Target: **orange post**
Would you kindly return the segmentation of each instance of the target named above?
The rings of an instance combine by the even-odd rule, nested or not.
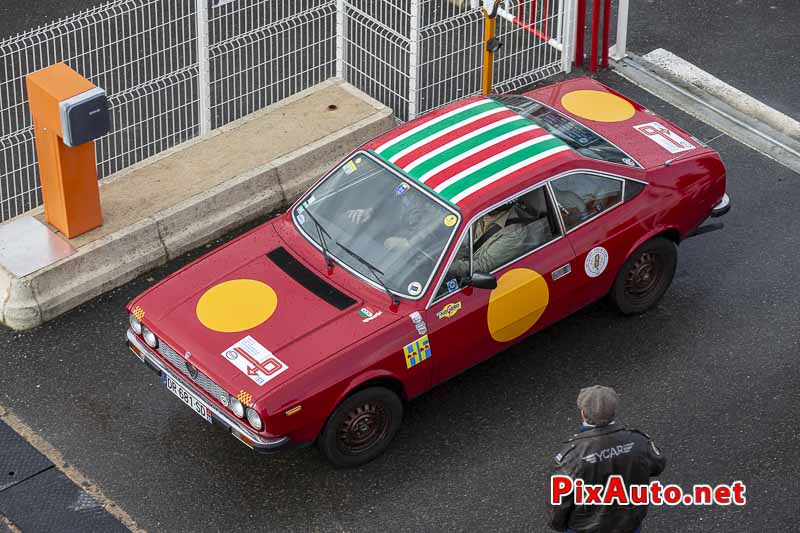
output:
[[[61,62],[31,74],[26,78],[31,113],[35,130],[36,147],[38,156],[46,221],[60,231],[69,239],[103,225],[96,168],[94,142],[88,142],[76,147],[70,147],[64,144],[60,113],[60,102],[95,88],[94,84]]]
[[[491,40],[495,38],[495,34],[496,22],[495,17],[490,16],[484,9],[483,12],[485,21],[484,28],[484,45],[482,83],[482,94],[485,95],[491,94],[493,82],[493,53],[489,51],[488,45]]]

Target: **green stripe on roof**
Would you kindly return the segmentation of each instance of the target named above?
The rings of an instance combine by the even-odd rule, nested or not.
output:
[[[382,158],[388,159],[420,141],[454,125],[480,114],[493,109],[505,107],[498,103],[493,101],[487,101],[487,102],[465,110],[455,114],[445,119],[434,123],[427,127],[423,124],[421,130],[379,152]]]
[[[563,142],[556,138],[552,138],[538,143],[513,153],[484,167],[452,184],[439,192],[441,196],[449,200],[472,186],[497,174],[516,164],[546,151],[557,147],[564,146]]]
[[[472,149],[490,141],[495,138],[505,134],[524,127],[534,125],[528,120],[521,117],[519,119],[503,124],[453,146],[413,168],[407,173],[417,179],[442,164]]]

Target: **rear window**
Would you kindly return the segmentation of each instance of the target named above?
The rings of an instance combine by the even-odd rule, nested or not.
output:
[[[585,126],[555,110],[528,97],[515,95],[494,95],[490,97],[535,123],[582,155],[593,159],[635,167],[642,168],[635,160],[607,140]]]

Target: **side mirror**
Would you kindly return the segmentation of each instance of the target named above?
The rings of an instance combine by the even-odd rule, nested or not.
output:
[[[466,285],[482,289],[487,289],[492,290],[497,288],[497,280],[495,276],[487,273],[474,272],[471,277],[466,280]]]

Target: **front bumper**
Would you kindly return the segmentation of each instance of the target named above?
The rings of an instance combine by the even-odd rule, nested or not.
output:
[[[156,354],[153,350],[139,339],[129,328],[127,334],[128,346],[150,367],[159,374],[165,373],[173,380],[204,398],[204,402],[211,412],[213,421],[225,427],[241,442],[258,453],[272,453],[290,447],[291,442],[288,436],[268,438],[257,434],[236,419],[230,416],[207,399],[201,390],[186,381],[183,376],[173,370],[163,361]]]

